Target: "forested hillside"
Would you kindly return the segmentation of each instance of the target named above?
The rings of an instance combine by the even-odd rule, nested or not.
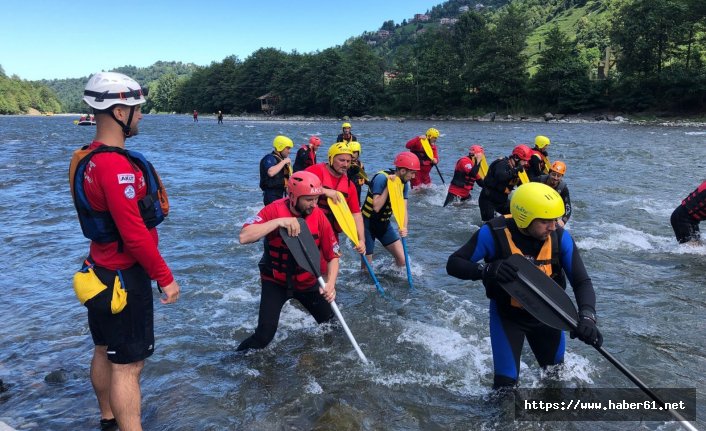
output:
[[[276,112],[283,114],[316,114],[339,115],[384,114],[422,115],[467,114],[487,111],[522,112],[548,111],[567,113],[594,110],[697,112],[706,110],[706,2],[697,0],[526,0],[485,2],[452,0],[400,23],[385,20],[380,29],[351,39],[341,46],[310,54],[286,53],[270,48],[260,49],[244,60],[232,57],[198,70],[190,79],[173,86],[171,105],[154,104],[157,110],[185,112],[194,109],[209,112],[220,110],[230,113],[258,112],[258,97],[270,93],[278,98]]]
[[[144,68],[140,68],[133,66],[124,66],[111,71],[123,73],[134,78],[144,86],[156,88],[159,84],[160,80],[175,80],[183,79],[191,75],[197,66],[193,64],[187,64],[180,62],[173,62],[159,61],[148,67]],[[64,112],[81,112],[86,110],[87,106],[82,102],[83,90],[90,75],[78,78],[47,80],[38,81],[54,90],[58,96]],[[144,111],[148,113],[152,106],[153,100],[151,97]]]
[[[43,85],[36,83],[22,80],[17,76],[7,77],[2,67],[0,65],[0,114],[22,114],[27,113],[32,109],[45,113],[56,113],[61,112],[61,105],[56,95],[53,91]]]
[[[706,108],[706,0],[450,0],[398,23],[389,21],[338,46],[311,53],[285,52],[272,48],[261,48],[243,60],[233,55],[204,67],[162,62],[143,69],[130,66],[117,69],[151,86],[147,112],[221,111],[232,114],[261,112],[261,96],[268,95],[268,113],[312,115],[468,115],[490,111],[539,113],[548,111],[566,113],[596,110],[683,112],[703,112]],[[81,110],[80,93],[86,78],[45,82],[57,91],[66,111]]]

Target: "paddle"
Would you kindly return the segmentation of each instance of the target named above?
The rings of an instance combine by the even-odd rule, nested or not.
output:
[[[483,155],[482,160],[481,158],[480,165],[479,174],[481,179],[484,179],[488,172],[489,168],[485,155]]]
[[[395,176],[393,180],[388,177],[388,193],[393,214],[397,222],[399,228],[407,227],[406,209],[403,194],[403,189],[404,185],[399,178]],[[413,284],[409,259],[406,242],[406,237],[401,237],[405,260],[408,281],[411,289],[413,289]]]
[[[337,222],[345,234],[355,245],[357,247],[359,243],[357,230],[353,216],[342,193],[339,190],[338,195],[339,203],[335,203],[331,198],[327,199],[330,208]],[[382,296],[386,295],[374,273],[372,268],[365,255],[365,253],[361,253],[361,258],[368,270],[370,275],[374,282],[377,289]]]
[[[430,144],[429,145],[428,139],[420,139],[424,151],[428,158],[433,161],[434,158],[433,151]],[[445,183],[444,179],[439,169],[437,164],[434,164],[438,174],[442,180],[442,184],[446,184]]]
[[[301,233],[296,237],[291,237],[285,228],[278,229],[280,234],[298,265],[315,276],[321,288],[325,288],[325,282],[322,277],[319,266],[320,258],[319,250],[309,229],[306,223],[302,218],[297,218],[301,227]],[[336,302],[332,301],[330,305],[344,329],[348,337],[360,358],[364,364],[368,364],[368,360],[361,350],[342,316]]]
[[[526,171],[523,169],[519,171],[518,172],[518,176],[522,184],[526,184],[530,182]]]
[[[555,282],[532,263],[518,253],[508,257],[508,261],[519,268],[517,273],[519,279],[508,283],[500,283],[501,287],[510,295],[521,303],[526,310],[536,318],[547,325],[560,330],[575,330],[578,325],[578,315],[573,303],[564,290]],[[594,346],[593,347],[644,392],[661,406],[665,403],[636,376],[614,357],[602,347]],[[669,413],[687,429],[696,431],[697,430],[676,411],[669,409]]]

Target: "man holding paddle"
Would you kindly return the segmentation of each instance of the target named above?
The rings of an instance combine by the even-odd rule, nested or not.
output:
[[[420,164],[420,169],[416,176],[411,181],[411,187],[417,187],[423,184],[430,185],[431,181],[430,172],[433,166],[438,165],[438,151],[436,143],[441,133],[435,128],[429,128],[424,136],[417,136],[413,138],[406,143],[406,148],[410,150],[419,160]]]
[[[532,149],[532,156],[529,162],[528,173],[530,181],[537,181],[540,175],[544,175],[549,174],[550,166],[550,161],[548,155],[547,149],[551,142],[546,136],[539,135],[535,137],[535,145]]]
[[[320,163],[307,168],[305,172],[310,172],[317,176],[321,182],[323,190],[317,204],[329,220],[336,235],[344,231],[335,218],[327,200],[331,199],[334,204],[339,203],[339,191],[345,200],[353,216],[358,236],[358,245],[354,246],[355,250],[359,253],[365,252],[365,242],[363,226],[363,220],[360,210],[359,199],[355,185],[349,178],[347,173],[352,161],[352,151],[348,143],[338,142],[331,146],[328,151],[328,163]]]
[[[575,243],[569,232],[557,226],[557,219],[564,214],[564,202],[555,190],[544,184],[534,182],[522,185],[515,191],[510,203],[510,216],[497,217],[482,226],[467,243],[449,257],[447,264],[448,275],[465,280],[482,280],[487,296],[490,300],[490,332],[494,366],[494,389],[517,385],[519,375],[521,351],[526,337],[540,366],[544,368],[563,363],[565,344],[564,333],[543,323],[532,315],[500,286],[511,283],[524,283],[518,267],[507,259],[516,254],[526,257],[562,288],[566,289],[566,278],[571,283],[579,310],[578,326],[570,335],[598,348],[602,343],[602,336],[596,326],[594,289]]]
[[[321,181],[312,173],[305,171],[293,173],[289,185],[289,196],[275,201],[265,207],[254,217],[246,221],[240,233],[239,238],[241,244],[249,244],[265,238],[265,250],[259,265],[261,273],[261,283],[262,287],[258,323],[255,333],[240,344],[236,350],[260,349],[266,347],[275,336],[282,307],[291,298],[297,299],[319,323],[327,322],[333,318],[334,314],[330,304],[336,297],[335,285],[339,267],[339,248],[337,239],[327,218],[317,206],[317,201],[323,192]],[[280,233],[280,228],[284,228],[289,236],[296,237],[302,231],[297,217],[303,218],[313,237],[320,254],[319,264],[321,274],[326,278],[325,287],[317,286],[317,277],[303,269],[295,260]]]
[[[403,193],[404,203],[399,203],[406,207],[407,197],[410,188],[409,181],[413,179],[421,167],[416,156],[408,152],[402,152],[397,155],[394,161],[395,169],[378,172],[372,177],[365,201],[363,205],[362,212],[364,218],[366,258],[371,264],[372,262],[375,239],[379,240],[382,244],[393,256],[398,267],[405,267],[405,257],[400,238],[407,237],[407,229],[403,221],[398,221],[399,227],[399,235],[393,228],[390,221],[393,214],[389,188],[390,180],[394,184],[395,178],[399,178],[404,185]]]
[[[476,181],[482,186],[482,176],[480,175],[481,163],[485,156],[483,147],[479,145],[472,145],[469,149],[468,155],[460,158],[456,164],[453,177],[451,181],[445,201],[443,205],[444,207],[453,202],[463,202],[469,200]]]

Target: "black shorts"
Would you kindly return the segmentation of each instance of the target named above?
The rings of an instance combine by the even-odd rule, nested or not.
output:
[[[153,300],[151,284],[151,279],[140,265],[136,265],[122,271],[123,287],[128,293],[126,306],[119,314],[102,313],[89,310],[88,315],[89,328],[95,345],[107,347],[109,361],[118,364],[127,364],[140,361],[152,355],[154,350],[153,309]],[[95,272],[104,284],[112,287],[116,272],[95,265]]]

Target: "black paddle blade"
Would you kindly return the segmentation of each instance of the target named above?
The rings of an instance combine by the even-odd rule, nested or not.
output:
[[[286,228],[280,228],[279,232],[284,241],[298,265],[308,272],[314,274],[317,278],[321,276],[319,267],[320,263],[320,255],[319,250],[311,233],[304,219],[298,218],[301,229],[299,236],[295,237],[289,236]]]
[[[572,301],[563,289],[553,280],[532,263],[521,255],[516,254],[508,257],[508,262],[518,267],[518,279],[508,283],[500,283],[501,287],[510,295],[520,302],[527,311],[538,320],[552,328],[569,331],[577,327],[578,314]]]

